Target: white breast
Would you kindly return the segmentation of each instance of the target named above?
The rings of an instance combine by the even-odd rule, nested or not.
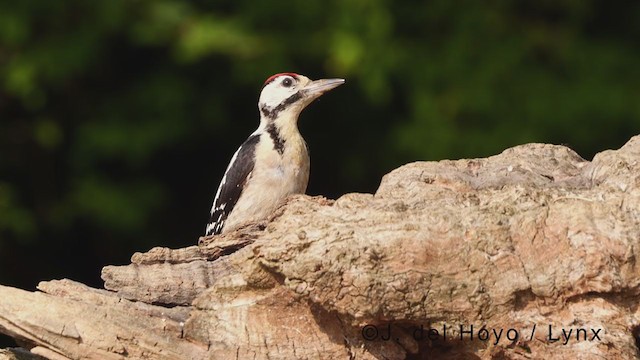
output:
[[[309,175],[309,156],[302,136],[288,138],[285,149],[282,155],[273,149],[273,143],[265,137],[260,142],[255,165],[250,177],[249,182],[225,223],[224,232],[228,232],[248,223],[263,220],[269,216],[288,196],[305,192],[307,187]]]

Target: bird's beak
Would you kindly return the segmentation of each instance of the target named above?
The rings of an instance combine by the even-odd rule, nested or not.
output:
[[[318,97],[324,93],[341,85],[345,83],[345,79],[320,79],[311,82],[306,86],[302,89],[307,97],[314,98]]]

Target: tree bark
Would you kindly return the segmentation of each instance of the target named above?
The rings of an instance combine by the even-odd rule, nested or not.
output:
[[[93,289],[68,280],[42,282],[37,293],[0,286],[0,331],[27,343],[33,353],[52,359],[221,359],[225,358],[288,359],[394,359],[475,358],[480,359],[581,358],[634,358],[638,355],[640,268],[640,135],[618,150],[601,152],[589,163],[567,147],[531,143],[505,150],[502,154],[484,159],[412,163],[386,174],[376,194],[347,194],[333,202],[321,197],[293,196],[268,221],[220,236],[201,238],[198,245],[182,249],[155,248],[146,253],[134,253],[131,265],[104,267],[105,290]]]

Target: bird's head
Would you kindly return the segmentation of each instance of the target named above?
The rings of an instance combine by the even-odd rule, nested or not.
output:
[[[266,80],[261,93],[258,105],[263,118],[273,119],[277,118],[280,114],[287,113],[297,116],[306,106],[326,92],[344,83],[345,79],[322,79],[313,81],[302,75],[291,73],[282,73],[271,76]]]

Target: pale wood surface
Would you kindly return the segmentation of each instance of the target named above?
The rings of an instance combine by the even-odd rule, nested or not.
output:
[[[199,245],[176,250],[161,248],[134,254],[130,265],[104,267],[105,290],[93,289],[69,280],[43,282],[36,293],[0,286],[0,332],[22,340],[35,353],[51,359],[378,359],[467,358],[490,359],[634,358],[638,354],[633,333],[640,322],[638,299],[640,288],[640,146],[640,137],[633,137],[621,150],[601,152],[589,163],[564,146],[526,144],[485,159],[412,163],[386,174],[376,194],[348,194],[333,202],[322,197],[294,196],[267,221],[226,235],[200,239]],[[364,340],[363,326],[376,325],[382,336],[390,323],[394,341]],[[440,330],[447,326],[447,340],[440,336],[429,341],[415,337],[418,326]],[[575,331],[565,345],[561,330],[584,329],[587,340],[577,340]],[[460,326],[475,328],[474,340],[458,341]],[[490,335],[489,341],[478,341],[478,332],[484,325]],[[514,344],[505,337],[509,328],[521,335]],[[492,331],[503,332],[499,342]]]

